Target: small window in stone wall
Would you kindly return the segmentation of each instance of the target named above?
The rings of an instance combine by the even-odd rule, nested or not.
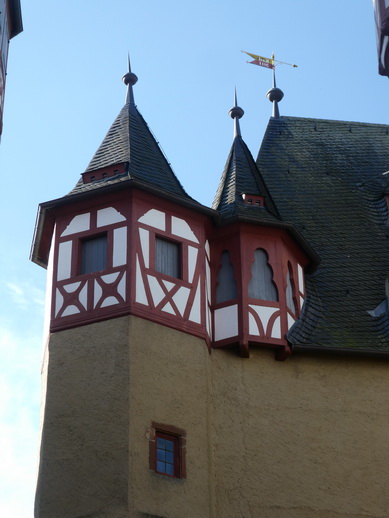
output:
[[[217,279],[216,296],[216,304],[221,303],[226,301],[235,299],[237,296],[237,291],[236,282],[234,276],[234,269],[230,259],[230,255],[228,251],[223,251],[221,256],[220,267],[218,273]]]
[[[269,263],[268,253],[262,249],[256,249],[254,253],[254,260],[251,269],[252,276],[248,288],[248,296],[251,298],[272,301],[278,301],[278,291],[273,279],[273,270]]]
[[[177,278],[181,278],[181,244],[176,242],[165,239],[158,236],[157,235],[155,245],[155,268],[158,272]]]
[[[81,241],[81,249],[80,274],[86,274],[100,271],[107,268],[107,234],[103,234],[101,235],[86,239]]]
[[[149,456],[149,467],[158,474],[176,478],[186,478],[185,454],[186,452],[185,443],[185,438],[186,434],[184,430],[172,426],[153,423],[153,427],[148,430],[146,435],[150,441]]]

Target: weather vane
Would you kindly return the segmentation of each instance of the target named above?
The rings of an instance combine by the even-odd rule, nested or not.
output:
[[[272,69],[273,83],[272,87],[266,94],[268,99],[272,102],[273,106],[273,110],[272,115],[275,119],[280,117],[278,105],[278,102],[281,101],[284,95],[282,91],[276,85],[275,69],[277,65],[284,64],[288,65],[292,67],[297,67],[297,65],[277,60],[275,60],[273,53],[271,58],[267,58],[262,56],[244,51],[240,51],[245,53],[254,59],[253,61],[249,61],[249,63],[270,69]]]
[[[253,64],[274,70],[277,65],[284,64],[294,67],[297,67],[297,65],[277,60],[276,61],[274,57],[274,53],[273,53],[271,58],[267,58],[259,55],[247,52],[242,50],[241,52],[243,52],[255,59],[253,61],[249,61],[247,62]]]

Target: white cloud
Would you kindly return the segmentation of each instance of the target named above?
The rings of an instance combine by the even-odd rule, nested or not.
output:
[[[9,295],[12,302],[20,309],[27,310],[36,307],[36,306],[43,311],[43,309],[45,302],[45,294],[42,289],[37,288],[28,282],[24,281],[24,282],[7,281],[5,284]]]

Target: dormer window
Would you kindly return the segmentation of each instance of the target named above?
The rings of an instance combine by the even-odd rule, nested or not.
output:
[[[87,274],[97,272],[106,269],[107,265],[107,234],[103,234],[95,237],[87,239],[81,241],[81,249],[80,274]]]
[[[242,197],[245,205],[249,205],[253,206],[262,207],[264,206],[264,198],[263,196],[247,194],[242,194]]]

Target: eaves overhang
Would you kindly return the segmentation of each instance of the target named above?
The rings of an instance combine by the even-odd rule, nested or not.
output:
[[[20,0],[8,0],[8,3],[11,26],[10,39],[11,39],[23,31],[21,8]]]
[[[55,211],[60,208],[97,197],[119,191],[128,190],[136,188],[190,209],[194,210],[214,219],[219,219],[219,214],[215,210],[205,206],[196,201],[189,198],[173,194],[169,192],[161,190],[154,186],[136,179],[129,178],[129,179],[121,182],[108,185],[95,190],[77,193],[66,196],[39,204],[30,256],[31,261],[45,268],[47,267],[48,259],[55,222]]]
[[[308,354],[326,355],[361,358],[369,358],[379,360],[389,360],[389,351],[385,351],[374,349],[363,349],[340,347],[328,347],[311,344],[304,345],[295,344],[291,345],[292,351],[292,355],[305,353]]]
[[[319,256],[299,231],[294,224],[286,222],[274,220],[262,220],[254,216],[239,214],[235,214],[228,217],[220,217],[218,223],[221,226],[225,226],[239,222],[253,224],[258,226],[281,229],[285,230],[290,235],[306,254],[309,260],[309,264],[306,268],[306,273],[313,273],[320,263],[320,258]]]

